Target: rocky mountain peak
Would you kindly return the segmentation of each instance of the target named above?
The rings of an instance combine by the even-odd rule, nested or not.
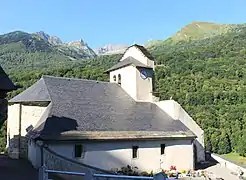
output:
[[[87,44],[87,43],[84,42],[83,39],[79,39],[81,40],[72,41],[68,43],[69,46],[78,47],[76,48],[81,48],[88,45]]]
[[[120,54],[124,52],[128,46],[129,45],[119,44],[106,44],[108,45],[103,45],[105,46],[97,48],[93,51],[97,52],[95,53],[99,55],[108,54]]]
[[[35,33],[37,35],[44,40],[44,41],[49,43],[53,45],[57,45],[62,44],[62,42],[59,37],[55,36],[51,36],[43,31],[40,31]]]

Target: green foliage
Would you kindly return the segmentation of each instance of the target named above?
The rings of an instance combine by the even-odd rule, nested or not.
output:
[[[166,41],[160,41],[149,48],[149,49],[156,59],[156,66],[155,70],[156,82],[156,88],[159,92],[161,100],[170,99],[170,97],[179,102],[192,117],[205,131],[205,145],[207,150],[217,153],[222,154],[234,151],[245,156],[246,152],[245,146],[246,137],[245,133],[246,125],[246,65],[245,61],[246,57],[246,25],[232,26],[226,33],[218,34],[205,39],[173,42],[170,39]],[[24,87],[14,92],[9,93],[9,98],[13,97],[38,80],[44,74],[56,76],[103,80],[107,80],[108,76],[102,72],[117,62],[121,55],[102,56],[84,61],[73,61],[58,53],[50,52],[28,52],[23,48],[23,44],[11,43],[7,45],[3,44],[0,49],[0,62],[10,74],[10,76],[16,84]]]
[[[150,48],[156,59],[157,66],[156,71],[157,87],[160,93],[161,100],[172,98],[180,103],[200,126],[205,130],[205,145],[207,150],[221,154],[227,153],[232,151],[236,151],[243,155],[245,151],[244,146],[246,137],[243,134],[243,130],[246,126],[246,76],[246,67],[245,63],[246,55],[246,30],[245,25],[241,25],[239,31],[238,26],[225,34],[216,36],[212,38],[200,40],[188,41],[180,41],[172,44],[168,41],[161,42]]]
[[[244,129],[242,134],[243,134],[241,138],[239,139],[238,150],[240,156],[246,157],[246,145],[245,147],[246,143],[246,129]]]

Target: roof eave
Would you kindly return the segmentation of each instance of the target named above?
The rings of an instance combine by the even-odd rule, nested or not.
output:
[[[149,69],[153,69],[153,68],[148,66],[144,66],[132,64],[128,64],[117,68],[111,69],[107,69],[109,70],[104,71],[104,73],[109,73],[118,69],[129,66],[131,65],[131,66],[143,68]]]
[[[142,136],[136,135],[129,135],[129,134],[122,136],[118,136],[118,137],[113,135],[111,136],[84,136],[78,132],[75,133],[63,134],[56,135],[58,136],[42,135],[42,132],[37,138],[44,140],[50,141],[55,140],[59,140],[63,141],[68,140],[92,140],[99,141],[118,140],[153,140],[166,139],[170,140],[181,139],[192,139],[190,140],[197,138],[197,136],[192,133],[184,134],[163,135],[140,135]]]
[[[48,103],[52,101],[50,100],[39,100],[33,101],[31,100],[27,101],[29,100],[23,101],[17,101],[19,100],[15,101],[11,99],[12,100],[7,101],[10,103]]]

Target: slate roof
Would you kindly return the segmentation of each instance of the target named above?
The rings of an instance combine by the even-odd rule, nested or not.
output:
[[[179,136],[184,137],[194,138],[195,136],[187,127],[178,120],[174,120],[163,111],[156,104],[145,102],[137,102],[128,95],[118,84],[114,83],[64,78],[48,76],[43,76],[40,80],[28,89],[10,100],[10,102],[46,101],[51,101],[40,120],[29,134],[32,138],[55,139],[63,138],[82,139],[109,139],[113,137],[121,139],[124,138],[154,138]]]
[[[8,76],[4,71],[2,67],[0,65],[0,90],[3,91],[11,91],[17,89],[15,85],[13,83],[9,78]]]
[[[104,72],[109,72],[115,70],[129,65],[133,65],[137,67],[151,68],[153,68],[142,63],[134,58],[130,56],[131,57],[128,57],[122,61],[119,62],[115,65],[111,67],[111,68]]]

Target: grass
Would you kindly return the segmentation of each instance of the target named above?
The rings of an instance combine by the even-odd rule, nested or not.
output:
[[[241,156],[237,153],[231,153],[227,154],[222,155],[229,160],[233,161],[239,165],[243,165],[246,166],[246,157],[243,157]]]

